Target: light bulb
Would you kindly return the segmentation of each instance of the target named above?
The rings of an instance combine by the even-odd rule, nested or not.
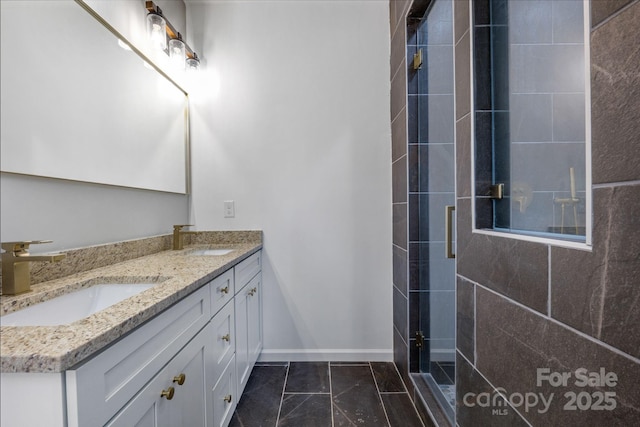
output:
[[[196,71],[199,69],[200,61],[195,57],[193,58],[188,58],[186,61],[186,65],[187,71]]]
[[[167,46],[166,37],[166,20],[162,16],[155,13],[151,13],[147,15],[147,30],[148,36],[153,47],[159,50],[165,50]]]
[[[169,54],[170,60],[172,64],[175,68],[184,70],[185,66],[186,47],[184,42],[178,38],[169,40]]]

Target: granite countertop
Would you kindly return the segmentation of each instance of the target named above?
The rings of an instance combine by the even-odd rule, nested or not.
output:
[[[0,314],[6,314],[82,287],[87,287],[95,283],[117,283],[158,282],[155,286],[108,308],[71,324],[58,326],[2,326],[0,317],[0,348],[2,372],[62,372],[85,360],[219,275],[262,248],[261,239],[242,242],[197,244],[186,246],[184,250],[177,251],[167,250],[33,285],[31,293],[15,296],[0,296]],[[230,254],[219,256],[199,256],[187,255],[192,251],[204,248],[223,248],[234,249]]]

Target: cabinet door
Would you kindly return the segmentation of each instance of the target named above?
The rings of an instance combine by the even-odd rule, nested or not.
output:
[[[236,322],[236,361],[238,381],[238,394],[241,395],[247,382],[252,369],[262,349],[261,292],[262,294],[261,279],[261,273],[259,273],[236,295],[235,300]]]
[[[205,364],[208,359],[210,330],[208,325],[173,358],[130,403],[106,425],[113,427],[166,427],[185,426],[206,427],[206,414],[210,410],[206,407],[211,398],[205,395],[206,382],[212,380],[206,376]]]
[[[172,386],[175,391],[173,398],[166,407],[166,419],[160,424],[169,427],[183,426],[206,427],[207,404],[208,400],[205,395],[207,376],[206,362],[211,359],[207,351],[210,344],[208,339],[209,334],[205,332],[198,335],[199,340],[191,349],[181,352],[177,357],[174,366],[165,377],[165,389]]]
[[[262,351],[263,345],[262,318],[262,287],[261,274],[259,274],[251,281],[247,310],[247,322],[249,326],[247,339],[248,341],[249,361],[252,368]]]
[[[247,291],[250,289],[247,284],[234,298],[235,306],[235,319],[236,341],[236,369],[238,385],[237,390],[238,395],[241,395],[248,380],[250,372],[248,335],[249,323],[248,325],[249,296]]]
[[[235,360],[232,358],[226,367],[212,391],[213,421],[213,427],[224,427],[228,426],[236,406],[239,399],[240,393],[236,393],[236,371]]]

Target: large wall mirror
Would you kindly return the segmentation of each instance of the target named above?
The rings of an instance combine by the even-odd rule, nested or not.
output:
[[[188,193],[188,105],[186,92],[154,68],[145,63],[144,58],[121,43],[113,30],[100,22],[79,3],[73,0],[49,1],[2,0],[1,4],[1,171],[177,193]]]

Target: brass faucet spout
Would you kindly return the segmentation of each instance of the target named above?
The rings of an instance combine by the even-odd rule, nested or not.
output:
[[[62,253],[47,255],[30,255],[29,250],[30,244],[48,243],[52,241],[23,241],[19,242],[3,242],[1,245],[4,251],[1,255],[2,265],[2,291],[3,295],[14,295],[30,291],[30,269],[29,262],[56,262],[64,259],[66,255]]]
[[[173,250],[182,250],[184,245],[183,240],[183,236],[186,234],[198,234],[198,231],[182,231],[182,228],[192,226],[194,225],[173,225]]]

